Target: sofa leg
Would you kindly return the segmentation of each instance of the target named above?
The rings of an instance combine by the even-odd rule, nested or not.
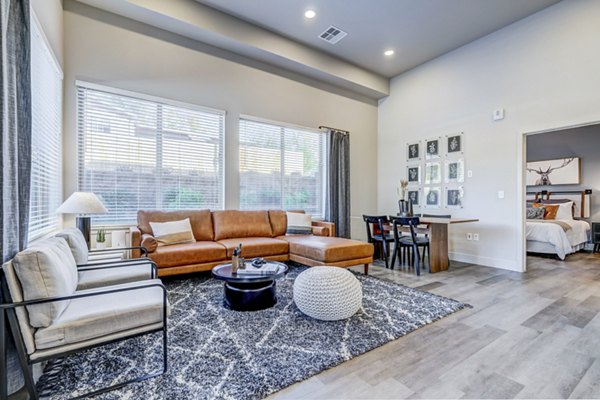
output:
[[[368,275],[368,271],[369,265],[370,264],[366,263],[364,265],[364,274],[367,275]]]

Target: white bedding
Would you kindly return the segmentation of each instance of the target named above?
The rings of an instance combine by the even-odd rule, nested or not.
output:
[[[574,252],[581,248],[581,245],[587,242],[590,229],[590,224],[584,221],[578,220],[559,220],[567,224],[573,228],[565,232],[561,226],[551,223],[536,222],[529,220],[526,223],[526,239],[529,241],[543,242],[548,243],[553,246],[557,255],[564,261],[566,255]]]

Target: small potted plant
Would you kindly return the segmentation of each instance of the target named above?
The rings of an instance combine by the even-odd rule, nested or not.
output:
[[[96,234],[96,248],[99,249],[105,249],[106,247],[106,234],[105,229],[99,229]]]

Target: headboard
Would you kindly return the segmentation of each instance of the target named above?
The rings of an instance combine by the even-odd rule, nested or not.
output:
[[[528,203],[537,202],[548,204],[558,204],[573,201],[574,205],[574,210],[573,214],[574,218],[590,218],[591,214],[591,201],[592,189],[587,189],[582,191],[551,191],[547,190],[536,192],[527,192],[526,199]]]

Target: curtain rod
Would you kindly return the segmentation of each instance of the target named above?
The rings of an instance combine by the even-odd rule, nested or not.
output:
[[[317,128],[322,129],[328,129],[338,131],[347,134],[351,133],[350,132],[345,130],[334,128],[327,126],[320,126]]]

